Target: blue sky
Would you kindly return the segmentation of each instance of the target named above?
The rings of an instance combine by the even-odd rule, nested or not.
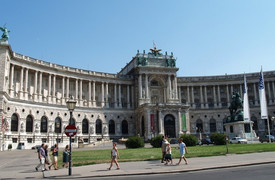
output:
[[[177,58],[178,76],[205,76],[259,72],[262,65],[264,71],[275,70],[275,0],[269,0],[78,0],[49,0],[45,1],[31,0],[1,0],[0,26],[6,25],[11,32],[9,42],[13,51],[27,56],[62,65],[101,72],[118,73],[136,54],[137,50],[149,52],[155,42],[158,48],[169,53],[173,52]]]

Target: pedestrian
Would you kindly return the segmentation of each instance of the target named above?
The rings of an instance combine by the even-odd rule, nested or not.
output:
[[[162,141],[161,145],[162,155],[161,163],[164,163],[166,152],[166,146],[168,142],[169,141],[167,141],[165,136],[162,136]]]
[[[166,161],[165,165],[168,165],[168,162],[171,161],[170,165],[173,165],[172,156],[172,150],[170,144],[171,143],[167,143],[166,147],[166,151],[165,160]]]
[[[187,151],[187,149],[185,143],[184,143],[182,138],[179,139],[179,144],[180,158],[178,163],[177,164],[178,166],[183,158],[185,162],[185,164],[188,164],[186,157],[185,159],[185,154],[189,153]]]
[[[37,169],[41,167],[42,172],[45,171],[45,157],[46,159],[45,151],[45,146],[43,143],[39,149],[38,153],[38,157],[40,162],[35,168],[37,172],[39,170]]]
[[[45,145],[45,154],[46,158],[45,163],[45,168],[47,164],[48,165],[48,169],[50,170],[52,165],[53,165],[51,159],[51,158],[48,151],[48,145]]]
[[[118,170],[120,169],[119,165],[117,161],[117,157],[119,159],[120,158],[119,155],[118,148],[117,150],[116,144],[117,143],[113,142],[113,149],[111,151],[111,163],[109,168],[108,169],[108,170],[112,170],[111,169],[113,165],[113,163],[114,161],[117,167],[117,171]]]
[[[62,167],[66,166],[64,167],[68,168],[69,164],[69,152],[70,154],[69,149],[69,145],[66,145],[66,146],[63,152],[63,163]]]
[[[54,163],[53,163],[55,171],[56,170],[58,170],[57,166],[58,158],[58,144],[55,144],[53,149],[52,156],[53,154],[53,159]]]

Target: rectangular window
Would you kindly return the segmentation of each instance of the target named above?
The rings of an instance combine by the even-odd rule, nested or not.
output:
[[[47,142],[47,138],[43,138],[41,139],[42,143],[46,143]]]
[[[12,138],[12,142],[15,143],[17,143],[17,138]]]
[[[85,137],[84,142],[87,143],[89,142],[87,137],[86,139]]]
[[[32,138],[27,138],[27,142],[30,143],[32,143]]]

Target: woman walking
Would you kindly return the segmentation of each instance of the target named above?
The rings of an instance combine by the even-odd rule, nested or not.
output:
[[[112,170],[111,169],[113,165],[113,163],[114,161],[117,167],[117,171],[118,170],[120,169],[119,165],[117,161],[117,157],[119,160],[119,155],[118,150],[116,146],[116,144],[117,143],[113,142],[113,148],[111,152],[111,163],[109,168],[108,169],[108,170]]]
[[[64,167],[64,165],[67,169],[69,165],[69,145],[66,145],[66,146],[63,153],[63,163],[62,167]]]
[[[54,163],[53,163],[55,171],[56,170],[58,170],[57,166],[58,158],[58,144],[55,144],[53,150],[52,154],[53,156]]]

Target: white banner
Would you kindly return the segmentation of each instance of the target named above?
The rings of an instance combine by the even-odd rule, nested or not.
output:
[[[244,117],[244,121],[250,121],[250,111],[248,98],[247,83],[245,73],[244,76],[244,86],[243,99],[244,97],[243,102],[243,109]]]
[[[261,115],[261,119],[266,119],[268,118],[267,109],[267,105],[265,92],[264,79],[263,73],[261,68],[261,70],[259,80],[259,97],[260,101]]]

